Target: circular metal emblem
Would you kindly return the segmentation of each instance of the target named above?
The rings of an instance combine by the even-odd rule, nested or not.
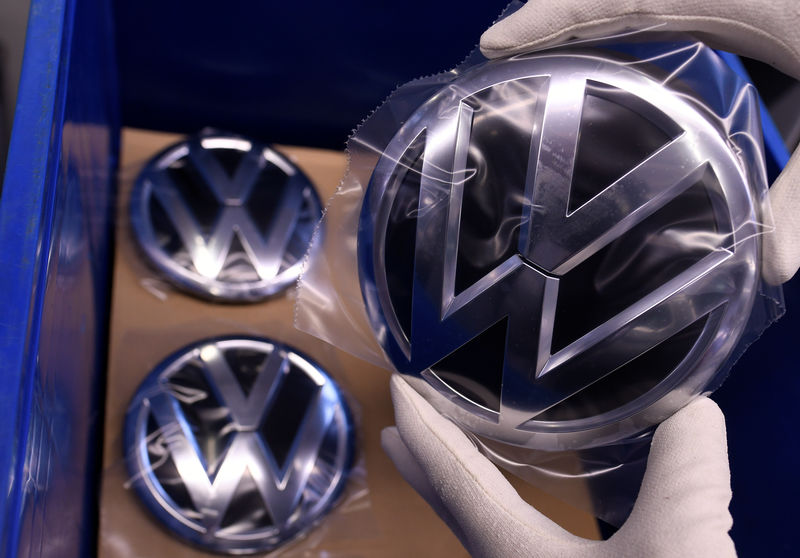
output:
[[[211,551],[239,554],[269,551],[313,527],[333,506],[344,487],[353,460],[354,433],[348,408],[337,386],[317,364],[287,346],[263,339],[237,337],[202,341],[181,350],[166,359],[143,381],[126,415],[125,442],[128,467],[133,486],[150,511],[172,531],[189,541]]]
[[[362,291],[374,331],[392,363],[434,406],[468,430],[497,441],[530,448],[556,449],[593,447],[629,437],[661,421],[711,384],[741,336],[752,308],[759,272],[759,241],[738,225],[760,222],[754,194],[734,150],[719,127],[690,95],[667,88],[664,82],[627,63],[576,54],[551,54],[489,62],[464,74],[421,106],[394,136],[375,167],[362,207],[358,242]]]
[[[203,134],[190,140],[171,146],[151,160],[138,177],[131,199],[130,214],[135,235],[144,252],[157,268],[178,286],[202,297],[231,302],[257,300],[279,292],[297,280],[308,243],[321,216],[321,204],[310,180],[290,161],[273,149],[238,136],[218,134]]]

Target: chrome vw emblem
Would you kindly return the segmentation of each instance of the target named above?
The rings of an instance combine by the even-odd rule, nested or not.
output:
[[[243,338],[228,338],[197,343],[168,358],[142,384],[129,410],[126,425],[127,459],[133,486],[154,514],[172,530],[194,543],[211,550],[238,554],[271,550],[313,526],[331,508],[344,485],[353,457],[353,431],[343,398],[331,379],[315,364],[289,348],[266,340]]]
[[[256,300],[273,294],[294,283],[298,276],[304,251],[321,213],[321,205],[310,181],[298,168],[273,149],[236,136],[205,134],[171,147],[154,158],[140,174],[131,199],[131,219],[139,244],[157,268],[178,285],[203,297],[232,301]]]
[[[421,107],[390,142],[373,172],[362,210],[359,241],[362,288],[372,326],[390,359],[432,403],[467,429],[502,442],[544,449],[588,447],[623,438],[656,423],[707,387],[736,344],[749,316],[756,288],[759,245],[753,234],[758,217],[753,191],[733,148],[691,97],[666,88],[661,81],[625,64],[574,55],[544,55],[488,63],[464,75]]]

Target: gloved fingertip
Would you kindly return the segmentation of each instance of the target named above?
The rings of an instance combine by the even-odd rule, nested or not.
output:
[[[673,439],[677,438],[676,442],[682,441],[691,434],[691,438],[695,438],[699,435],[720,441],[725,442],[725,418],[719,406],[712,400],[707,397],[698,397],[661,424],[656,431],[655,443],[672,443]]]
[[[399,433],[396,427],[392,426],[384,428],[381,432],[381,448],[389,455],[398,445],[403,443]]]
[[[764,234],[762,246],[762,276],[769,285],[781,285],[792,278],[800,266],[800,217],[797,210],[800,205],[800,193],[795,185],[800,181],[800,148],[792,156],[783,171],[770,188],[768,196],[773,227]]]
[[[420,420],[426,424],[447,430],[457,428],[433,409],[428,401],[421,395],[399,374],[393,374],[390,381],[390,391],[395,412],[396,423],[400,427],[401,437],[407,433],[402,426],[409,427],[413,424],[420,424]]]
[[[391,375],[390,382],[390,391],[393,402],[394,403],[397,398],[401,397],[406,398],[404,392],[403,394],[404,389],[409,387],[407,383],[403,379],[400,375],[395,373]]]
[[[582,8],[589,0],[530,0],[514,13],[497,22],[483,33],[480,40],[480,49],[483,55],[491,59],[549,47],[558,44],[564,40],[562,31],[571,24],[579,21]],[[600,4],[601,0],[592,0],[592,3]]]
[[[503,55],[505,49],[511,46],[507,40],[505,40],[506,36],[502,29],[496,28],[499,23],[484,32],[481,36],[479,43],[481,52],[485,57],[490,59],[500,57]]]
[[[620,544],[634,544],[630,540],[638,540],[638,544],[646,543],[652,548],[674,548],[676,556],[690,555],[705,556],[735,556],[735,549],[728,534],[732,521],[728,510],[731,494],[724,416],[717,404],[705,397],[700,397],[686,406],[660,425],[654,435],[646,471],[638,497],[628,521],[615,536]],[[641,538],[646,531],[647,538]]]

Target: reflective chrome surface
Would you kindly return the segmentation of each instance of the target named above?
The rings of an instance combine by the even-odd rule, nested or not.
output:
[[[126,459],[134,488],[151,512],[173,532],[204,549],[232,554],[270,551],[314,526],[332,507],[343,488],[353,460],[354,432],[347,406],[336,385],[319,366],[287,346],[257,338],[223,338],[199,342],[168,357],[143,381],[127,413],[125,431]]]
[[[727,139],[691,96],[668,89],[661,80],[626,64],[590,56],[553,54],[494,61],[472,69],[427,101],[396,134],[375,167],[363,205],[359,233],[362,290],[374,331],[393,364],[436,407],[471,432],[507,443],[538,449],[588,448],[628,437],[666,418],[711,382],[739,339],[750,313],[757,286],[759,243],[742,224],[760,222],[750,185]]]
[[[296,166],[272,148],[232,135],[205,133],[169,148],[155,157],[139,175],[131,198],[130,215],[136,237],[144,252],[157,268],[177,285],[199,296],[225,301],[252,301],[277,293],[295,282],[300,273],[301,261],[321,213],[321,204],[311,182]]]

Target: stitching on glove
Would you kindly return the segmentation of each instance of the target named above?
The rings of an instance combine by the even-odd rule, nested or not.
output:
[[[577,23],[547,35],[517,46],[508,48],[489,48],[483,49],[488,53],[501,53],[513,50],[515,52],[542,45],[568,34],[579,34],[584,30],[603,25],[624,22],[630,18],[652,18],[665,22],[686,21],[690,22],[701,21],[714,22],[743,28],[760,37],[765,37],[778,44],[792,55],[796,62],[800,63],[800,53],[793,46],[782,39],[773,35],[767,31],[752,25],[735,19],[711,16],[683,16],[646,12],[631,12],[626,15],[594,20],[590,22]]]

